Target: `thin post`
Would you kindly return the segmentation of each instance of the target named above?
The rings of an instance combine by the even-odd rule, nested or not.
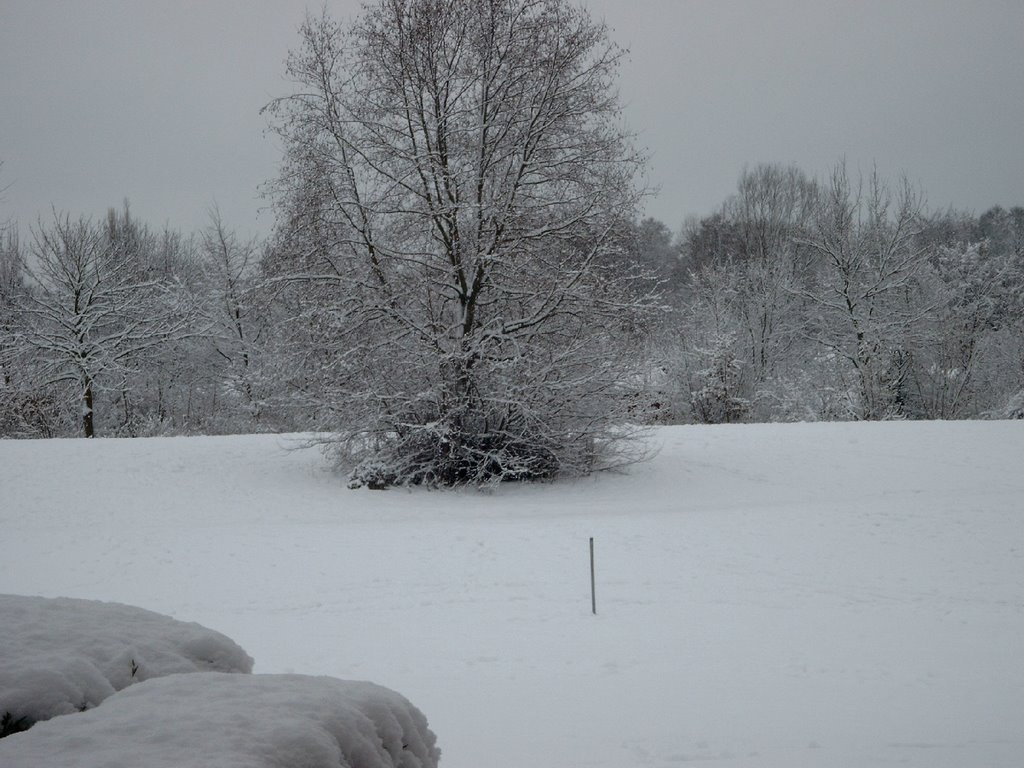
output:
[[[589,541],[590,563],[591,597],[592,595],[592,613],[596,616],[596,600],[595,577],[594,541],[594,537],[590,537]]]

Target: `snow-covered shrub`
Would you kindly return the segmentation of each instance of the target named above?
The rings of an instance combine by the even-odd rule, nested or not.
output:
[[[0,741],[0,764],[7,768],[107,768],[116,764],[141,768],[374,768],[436,768],[440,752],[423,714],[398,693],[371,683],[294,675],[234,675],[210,673],[195,675],[178,675],[147,681],[116,694],[91,711],[42,723],[26,733]]]
[[[49,393],[41,391],[21,391],[0,381],[0,437],[35,438],[39,437],[46,438],[52,437],[59,430],[61,421],[60,410],[53,397]]]
[[[362,461],[350,471],[348,488],[353,489],[364,487],[374,490],[383,490],[393,485],[398,481],[398,477],[386,461],[380,457],[372,456]]]
[[[234,641],[212,630],[128,605],[85,600],[0,595],[0,717],[6,722],[5,731],[23,730],[35,723],[55,716],[88,710],[116,692],[142,680],[178,673],[208,671],[250,673],[254,662]]]
[[[0,718],[0,739],[29,729],[31,724],[27,716],[15,718],[11,712],[5,712]]]
[[[990,415],[995,418],[1019,420],[1024,419],[1024,390],[1021,390],[1010,397],[1006,403],[1002,408]]]
[[[792,366],[770,376],[759,386],[754,402],[754,409],[751,415],[753,422],[840,421],[855,419],[858,393],[842,362],[834,352],[819,351]]]
[[[405,416],[399,429],[385,431],[369,444],[362,441],[358,451],[353,451],[350,444],[337,444],[341,454],[366,456],[351,470],[349,487],[379,489],[395,485],[447,486],[510,480],[518,481],[547,479],[556,475],[562,467],[557,454],[559,447],[548,437],[533,431],[520,420],[502,424],[501,414],[492,419],[464,413],[460,426],[454,427],[433,414],[430,419],[414,414]],[[563,447],[571,442],[570,437],[564,437]],[[577,448],[576,453],[583,456],[584,451]]]
[[[815,388],[815,383],[803,369],[796,369],[791,372],[771,376],[761,384],[752,403],[751,420],[755,422],[791,422],[814,421],[821,418],[821,410],[818,395],[822,388]]]
[[[745,367],[743,361],[738,358],[734,350],[735,340],[734,335],[726,333],[715,337],[707,347],[695,351],[705,365],[697,371],[691,386],[691,403],[694,417],[697,422],[710,424],[742,422],[749,414],[751,404],[750,398],[746,396]]]

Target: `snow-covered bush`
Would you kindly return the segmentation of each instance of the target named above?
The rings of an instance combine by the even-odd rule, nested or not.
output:
[[[1010,397],[1002,409],[998,410],[993,414],[994,418],[1019,420],[1024,418],[1024,390],[1021,390]]]
[[[705,365],[697,371],[691,386],[691,401],[694,419],[700,423],[712,424],[741,422],[746,419],[750,409],[750,400],[746,395],[748,385],[745,379],[745,365],[737,356],[734,349],[735,335],[727,333],[714,337],[706,348],[695,350]]]
[[[471,427],[456,434],[446,425],[440,425],[437,420],[418,425],[407,420],[400,431],[390,431],[374,441],[374,452],[355,466],[350,474],[349,488],[383,489],[395,485],[457,485],[508,480],[520,481],[549,479],[558,473],[560,466],[557,454],[558,446],[538,434],[530,434],[528,430],[487,428],[485,419],[470,418]]]
[[[212,673],[197,675],[179,675],[147,681],[110,697],[101,707],[79,715],[55,719],[0,742],[0,764],[7,768],[102,768],[125,764],[138,768],[435,768],[440,754],[424,715],[401,695],[372,683],[293,675],[233,675]]]
[[[212,630],[128,605],[76,599],[0,595],[0,718],[6,723],[4,730],[10,734],[52,717],[91,709],[116,692],[143,680],[178,673],[207,671],[249,673],[254,662],[234,641]]]
[[[22,391],[0,380],[0,436],[17,438],[52,437],[57,432],[60,421],[60,410],[50,393],[32,390]]]

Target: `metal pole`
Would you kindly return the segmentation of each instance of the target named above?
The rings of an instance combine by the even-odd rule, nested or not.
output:
[[[589,541],[590,561],[591,594],[592,596],[592,613],[596,616],[596,601],[595,578],[594,542],[594,538],[590,537]]]

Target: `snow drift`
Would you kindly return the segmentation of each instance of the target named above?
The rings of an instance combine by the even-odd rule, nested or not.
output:
[[[57,718],[0,742],[0,764],[7,768],[102,768],[124,764],[139,768],[421,768],[435,768],[440,754],[423,714],[398,693],[374,684],[300,675],[235,675],[213,673],[198,675],[178,675],[144,682],[112,696],[99,708],[74,716]]]
[[[88,600],[0,595],[0,717],[7,717],[10,727],[26,728],[36,722],[61,715],[90,709],[117,691],[147,679],[179,673],[214,671],[218,672],[251,673],[253,661],[244,650],[226,636],[195,623],[188,623],[132,606]]]

